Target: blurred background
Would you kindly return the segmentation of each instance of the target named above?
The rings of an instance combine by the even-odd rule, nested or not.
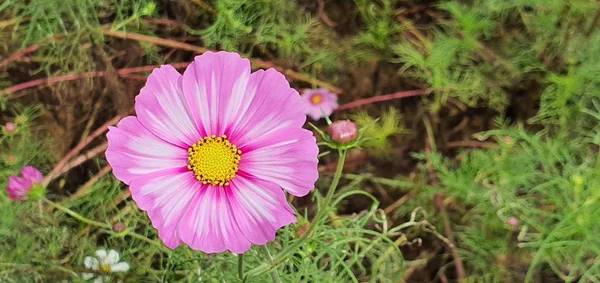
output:
[[[182,72],[195,55],[211,50],[235,51],[252,60],[253,69],[278,68],[299,92],[322,87],[337,95],[340,107],[333,112],[331,119],[351,119],[361,126],[370,125],[364,135],[372,139],[360,149],[350,150],[340,190],[360,189],[373,195],[378,203],[377,215],[363,216],[372,209],[373,200],[357,195],[340,201],[336,217],[361,225],[361,229],[377,231],[411,222],[400,234],[387,235],[402,252],[401,257],[385,258],[389,246],[360,246],[352,242],[336,250],[325,250],[331,242],[316,240],[282,276],[286,282],[600,282],[600,123],[600,3],[595,0],[155,0],[0,0],[0,121],[3,126],[0,141],[0,185],[26,165],[35,165],[49,176],[48,197],[91,218],[126,225],[151,238],[157,238],[144,213],[136,209],[125,186],[115,180],[104,157],[106,127],[133,113],[134,99],[152,69],[162,64],[172,64]],[[4,192],[0,196],[0,282],[79,282],[84,258],[99,246],[117,247],[132,265],[132,274],[119,278],[127,282],[185,281],[190,282],[235,282],[235,263],[232,255],[200,256],[185,249],[169,254],[128,237],[113,237],[36,203],[13,205]],[[336,159],[328,154],[320,159],[318,188],[326,188],[336,166]],[[314,201],[307,197],[292,200],[297,210],[309,218],[315,213]],[[302,222],[283,231],[283,238],[295,235],[303,227]],[[313,123],[324,130],[328,124],[322,119]]]

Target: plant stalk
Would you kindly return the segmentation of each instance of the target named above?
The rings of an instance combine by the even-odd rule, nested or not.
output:
[[[346,150],[339,150],[339,158],[336,170],[333,179],[326,196],[322,203],[318,212],[314,219],[310,224],[309,227],[299,239],[293,244],[277,254],[270,264],[262,264],[254,268],[247,273],[247,277],[255,276],[267,271],[275,269],[277,265],[281,264],[288,257],[293,254],[293,252],[305,242],[309,235],[314,231],[317,226],[328,214],[331,208],[330,207],[332,200],[342,175],[346,156]]]
[[[274,267],[273,267],[270,272],[270,274],[273,283],[281,283],[281,279],[280,278],[276,267]],[[267,246],[265,244],[262,248],[269,264],[272,266],[274,266],[273,263],[273,258]]]
[[[103,223],[86,218],[64,206],[49,200],[46,198],[42,198],[43,201],[57,209],[69,215],[79,221],[84,223],[102,228],[108,229],[112,229],[111,225],[107,224],[108,223]]]
[[[244,279],[244,266],[243,268],[244,260],[244,254],[239,254],[238,257],[238,275],[239,279],[243,281]]]

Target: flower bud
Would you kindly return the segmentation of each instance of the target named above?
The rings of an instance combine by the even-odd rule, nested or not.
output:
[[[348,120],[341,120],[333,123],[328,127],[328,132],[332,139],[334,141],[341,144],[345,144],[354,141],[358,138],[359,133],[357,125],[353,122]]]
[[[6,158],[6,163],[9,165],[13,165],[15,164],[17,160],[16,156],[12,155],[8,155]]]
[[[520,222],[516,217],[512,216],[510,216],[507,220],[507,224],[513,228],[514,230],[518,229]]]
[[[11,134],[15,132],[16,130],[16,125],[14,123],[8,122],[7,122],[4,127],[4,129],[7,134]]]
[[[114,223],[112,227],[113,231],[118,233],[124,231],[126,227],[126,225],[122,222],[117,222],[115,223]]]
[[[299,238],[303,236],[308,230],[310,225],[308,223],[299,227],[296,231],[296,236]],[[314,231],[307,235],[308,239],[314,235]]]

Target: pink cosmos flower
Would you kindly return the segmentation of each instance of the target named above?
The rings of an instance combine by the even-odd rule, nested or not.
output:
[[[338,108],[337,95],[328,91],[328,90],[324,88],[318,89],[308,89],[303,92],[302,96],[304,104],[305,110],[305,114],[312,118],[312,119],[316,121],[323,117],[328,116],[332,114],[334,110]]]
[[[302,98],[290,86],[283,75],[274,69],[262,70],[251,73],[250,62],[235,53],[221,52],[208,52],[195,58],[182,75],[169,65],[154,70],[136,98],[135,108],[137,116],[126,117],[109,130],[106,157],[118,179],[129,185],[133,198],[141,209],[146,211],[164,243],[171,249],[185,243],[193,249],[213,253],[229,250],[236,253],[244,253],[252,244],[261,245],[273,240],[278,229],[296,221],[294,211],[287,202],[283,190],[296,196],[304,196],[312,190],[317,179],[318,148],[311,132],[302,128],[306,118],[301,106]]]
[[[43,176],[39,170],[34,167],[30,166],[25,166],[21,171],[22,177],[14,176],[10,176],[8,179],[7,190],[9,198],[13,200],[17,200],[24,201],[28,199],[28,194],[36,184],[41,184]]]

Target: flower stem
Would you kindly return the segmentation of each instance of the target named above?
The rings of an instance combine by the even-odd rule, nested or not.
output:
[[[125,231],[125,233],[124,235],[130,236],[135,238],[146,242],[150,244],[154,245],[164,252],[166,253],[170,253],[172,251],[164,246],[164,245],[157,241],[153,240],[150,239],[142,235],[138,234],[134,232],[129,231]]]
[[[74,218],[79,221],[84,223],[102,228],[108,229],[112,229],[111,225],[107,224],[108,223],[103,223],[86,218],[75,212],[59,204],[49,200],[45,198],[42,198],[43,201],[59,210],[60,210]]]
[[[324,204],[327,209],[329,209],[329,206],[336,190],[340,180],[343,172],[344,162],[345,164],[346,151],[344,150],[340,150],[339,153],[339,158],[337,166],[332,183],[331,183],[327,194],[325,199]],[[324,214],[328,214],[327,210]]]
[[[243,265],[244,261],[244,254],[239,254],[238,257],[238,275],[239,279],[243,281],[244,279],[244,269]]]
[[[277,254],[270,265],[262,264],[254,268],[247,273],[247,277],[250,277],[258,275],[270,269],[274,269],[278,265],[282,263],[288,257],[293,254],[295,250],[305,243],[308,237],[315,229],[320,222],[328,215],[331,208],[332,199],[342,176],[346,155],[346,150],[339,150],[339,158],[336,170],[331,184],[325,198],[322,203],[318,212],[306,231],[296,242]]]
[[[308,237],[322,220],[327,216],[330,210],[331,201],[334,195],[342,175],[346,154],[346,150],[339,150],[339,158],[335,174],[331,183],[329,189],[325,198],[322,202],[320,209],[317,214],[313,220],[310,224],[308,229],[301,237],[301,238],[292,245],[283,251],[278,254],[275,258],[275,264],[278,264],[284,260],[288,256],[305,242]]]
[[[79,221],[86,224],[109,230],[112,230],[112,226],[107,223],[103,223],[89,219],[77,213],[70,209],[52,201],[45,198],[42,198],[41,200],[57,209],[62,211],[67,214]],[[118,233],[118,235],[127,235],[154,245],[161,249],[161,250],[168,253],[171,251],[160,243],[156,241],[150,239],[146,237],[130,231],[126,231],[122,233]]]
[[[273,258],[267,246],[265,245],[261,247],[264,251],[265,257],[267,258],[268,262],[271,266],[273,266],[272,270],[270,271],[270,275],[273,283],[281,283],[281,279],[280,278],[276,267],[274,266],[273,265]]]

